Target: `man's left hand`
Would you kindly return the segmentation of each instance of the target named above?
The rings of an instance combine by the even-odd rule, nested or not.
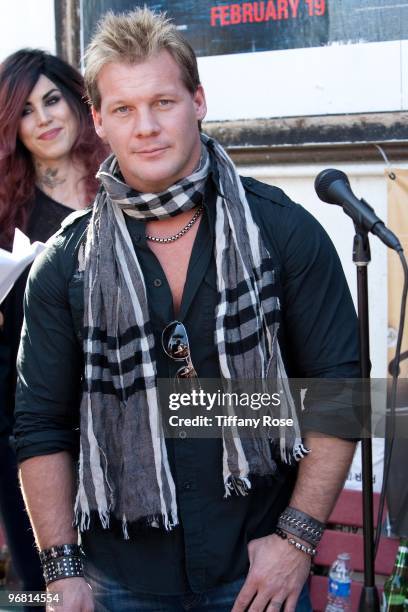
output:
[[[235,602],[232,612],[276,612],[281,609],[285,612],[294,612],[298,598],[310,571],[311,560],[309,556],[275,535],[271,535],[261,538],[252,540],[248,545],[248,550],[250,566],[246,580]]]

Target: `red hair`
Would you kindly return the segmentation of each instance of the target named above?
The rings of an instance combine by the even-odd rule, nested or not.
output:
[[[101,162],[107,154],[107,150],[95,132],[89,107],[86,101],[83,79],[80,73],[71,66],[59,58],[40,50],[23,49],[9,56],[0,66],[0,242],[0,247],[10,249],[15,227],[25,230],[35,193],[35,173],[33,161],[30,153],[21,142],[18,136],[19,125],[27,99],[40,76],[44,75],[57,86],[76,117],[78,126],[78,134],[71,152],[72,158],[82,163],[85,169],[85,186],[88,203],[91,203],[96,193],[98,185],[95,175]]]

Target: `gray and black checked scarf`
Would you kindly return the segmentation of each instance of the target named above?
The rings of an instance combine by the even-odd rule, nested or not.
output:
[[[202,200],[211,160],[219,175],[219,193],[216,204],[215,254],[219,300],[216,311],[216,341],[221,374],[224,379],[276,379],[285,392],[281,395],[280,418],[294,418],[295,428],[280,431],[280,450],[283,461],[299,460],[306,451],[301,442],[296,415],[277,339],[279,302],[274,289],[276,282],[271,260],[252,217],[242,184],[232,161],[217,142],[202,134],[202,155],[198,169],[160,194],[136,193],[123,182],[116,158],[112,155],[102,165],[98,174],[102,187],[97,195],[86,240],[84,259],[84,350],[85,362],[84,385],[81,406],[81,438],[78,491],[75,507],[76,524],[83,530],[89,528],[91,511],[97,511],[103,527],[108,527],[111,515],[121,521],[124,535],[128,538],[128,524],[137,522],[169,530],[179,522],[174,481],[169,465],[164,435],[160,424],[153,334],[149,316],[144,278],[125,223],[124,213],[142,220],[162,219],[193,208]],[[272,457],[268,435],[242,439],[227,428],[224,433],[222,474],[226,497],[233,493],[246,494],[251,487],[251,477],[273,475],[276,471],[276,464]]]

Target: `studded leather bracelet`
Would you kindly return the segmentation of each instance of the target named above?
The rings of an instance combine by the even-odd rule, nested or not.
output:
[[[325,524],[305,513],[295,508],[288,506],[284,512],[280,516],[278,520],[278,527],[293,535],[298,537],[305,541],[313,547],[318,545],[322,537],[325,528]]]
[[[83,566],[82,559],[84,555],[82,548],[75,544],[66,544],[45,549],[40,552],[40,558],[42,565],[45,582],[47,586],[52,582],[60,579],[83,576]]]
[[[41,550],[39,554],[41,563],[54,559],[61,557],[80,557],[85,556],[82,547],[77,544],[63,544],[65,545],[60,545]]]
[[[83,570],[82,559],[78,557],[61,557],[56,559],[52,559],[43,564],[43,573],[45,582],[47,586],[52,582],[57,580],[75,577],[81,577],[84,575]]]

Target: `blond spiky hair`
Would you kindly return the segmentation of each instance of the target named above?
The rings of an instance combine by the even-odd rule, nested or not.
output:
[[[191,93],[195,92],[200,83],[196,57],[192,48],[189,44],[181,35],[171,20],[167,18],[165,13],[156,13],[144,7],[126,13],[116,14],[109,10],[99,22],[96,33],[87,48],[85,55],[85,84],[89,98],[96,110],[100,110],[101,99],[97,84],[98,75],[103,66],[112,62],[130,64],[148,59],[163,50],[167,50],[179,66],[184,84]]]

